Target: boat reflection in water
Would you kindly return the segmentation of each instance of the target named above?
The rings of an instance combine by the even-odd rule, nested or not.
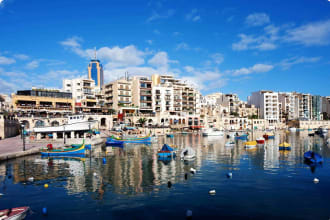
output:
[[[5,163],[0,164],[0,180],[19,191],[23,190],[19,187],[29,187],[28,195],[34,195],[37,199],[27,204],[32,208],[41,202],[49,200],[49,195],[39,190],[45,183],[49,184],[49,192],[59,193],[56,197],[57,202],[61,203],[74,198],[84,199],[89,204],[94,204],[90,201],[101,201],[105,203],[92,205],[93,210],[100,207],[128,212],[138,211],[134,209],[142,204],[151,209],[157,208],[157,213],[162,211],[161,207],[164,201],[172,204],[164,216],[178,216],[187,205],[198,208],[203,216],[210,216],[210,209],[215,210],[217,216],[233,213],[238,210],[247,216],[258,213],[258,202],[262,202],[266,197],[272,195],[273,200],[267,200],[269,204],[264,210],[264,217],[269,216],[274,211],[272,207],[277,207],[277,202],[286,199],[290,202],[296,201],[302,201],[303,193],[293,196],[291,201],[290,194],[294,188],[292,180],[301,183],[300,187],[304,189],[305,180],[306,175],[313,175],[318,173],[313,166],[314,174],[308,171],[309,167],[303,163],[303,153],[309,150],[315,151],[322,155],[325,161],[324,165],[321,169],[330,171],[329,167],[326,162],[330,155],[329,148],[324,144],[326,140],[318,136],[309,137],[307,131],[294,133],[276,132],[275,139],[266,140],[265,144],[256,146],[252,151],[244,148],[244,140],[234,140],[226,137],[208,138],[198,134],[180,135],[174,135],[174,139],[169,139],[164,136],[158,138],[158,142],[147,145],[141,144],[129,144],[119,147],[92,146],[93,152],[85,157],[45,158],[36,155],[18,159]],[[157,154],[163,143],[174,144],[178,147],[178,153],[187,146],[191,146],[196,154],[194,160],[187,162],[181,161],[179,156],[168,161],[160,161]],[[291,144],[291,151],[285,152],[279,152],[278,147],[281,142],[287,142]],[[208,191],[212,188],[217,189],[214,203],[208,199]],[[14,198],[4,197],[2,202],[18,206]],[[262,136],[263,132],[254,132],[249,134],[250,141]],[[255,208],[245,207],[251,196],[255,197]],[[319,197],[315,196],[308,205],[320,204]],[[88,209],[80,211],[90,217],[94,211]],[[233,180],[228,180],[224,175],[229,172],[233,172]],[[227,141],[235,141],[233,147],[224,147]],[[286,211],[282,216],[293,217],[298,213],[290,213]],[[196,174],[190,174],[190,168],[197,170]],[[322,203],[326,204],[330,203],[330,199],[325,199]],[[218,210],[216,204],[226,208]],[[298,208],[303,204],[296,202]],[[34,181],[29,181],[30,177],[34,177]],[[276,213],[284,211],[276,209]],[[192,201],[192,197],[199,198]],[[290,180],[291,175],[296,177]],[[311,190],[307,185],[305,189]],[[170,181],[171,187],[167,187]],[[156,210],[152,212],[156,215]]]

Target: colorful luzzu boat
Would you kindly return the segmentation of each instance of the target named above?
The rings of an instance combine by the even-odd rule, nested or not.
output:
[[[106,146],[117,145],[121,145],[125,143],[150,143],[151,141],[151,137],[149,136],[138,138],[129,138],[123,139],[117,138],[113,136],[112,136],[108,138],[107,137]]]
[[[158,158],[159,158],[175,157],[176,156],[175,149],[166,144],[165,143],[160,151],[158,151],[157,155],[158,153]]]
[[[289,143],[285,142],[283,142],[283,143],[279,145],[279,150],[286,151],[290,151],[291,149],[291,145]]]
[[[247,143],[246,141],[244,145],[246,149],[252,149],[256,147],[257,143],[256,141],[248,141]]]
[[[52,145],[50,144],[46,147],[49,149],[42,149],[41,151],[41,155],[44,156],[72,156],[81,155],[85,155],[85,144],[83,143],[84,144],[74,147],[71,146],[63,149],[52,149]]]

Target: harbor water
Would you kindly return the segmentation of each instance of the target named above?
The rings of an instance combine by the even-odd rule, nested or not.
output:
[[[158,137],[158,141],[149,145],[126,145],[122,147],[93,146],[93,151],[84,158],[42,158],[39,154],[0,163],[0,209],[23,206],[30,206],[33,212],[25,219],[158,219],[185,219],[187,210],[191,210],[193,219],[330,219],[330,147],[326,143],[326,139],[318,136],[310,137],[306,131],[293,133],[277,132],[274,140],[269,140],[253,149],[246,150],[241,139],[232,147],[224,147],[227,140],[226,134],[222,137],[203,137],[199,134],[178,134],[171,138],[164,136]],[[177,145],[179,149],[189,146],[196,150],[196,159],[191,161],[183,161],[178,157],[168,161],[158,160],[157,152],[164,143]],[[322,155],[325,160],[321,166],[311,167],[304,163],[303,154],[310,149]],[[291,151],[279,152],[278,145],[285,141],[291,144]],[[47,208],[47,216],[42,214],[42,208]],[[254,139],[263,134],[250,134]],[[196,169],[196,174],[190,173],[190,168]],[[317,184],[313,182],[314,177],[320,180]],[[209,190],[215,190],[214,194],[209,194]],[[229,172],[233,176],[227,178]]]

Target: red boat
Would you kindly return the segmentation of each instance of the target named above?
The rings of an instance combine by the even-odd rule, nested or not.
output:
[[[26,206],[24,207],[20,207],[8,209],[2,210],[0,210],[0,219],[3,220],[23,220],[26,216],[26,215],[30,208]]]
[[[265,139],[261,137],[259,138],[256,139],[256,140],[258,144],[264,144],[265,143]]]

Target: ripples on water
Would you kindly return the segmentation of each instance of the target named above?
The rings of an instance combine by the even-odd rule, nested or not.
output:
[[[0,199],[0,209],[29,205],[35,213],[26,219],[43,219],[41,212],[42,207],[48,207],[48,219],[90,219],[183,219],[187,209],[192,210],[194,219],[218,218],[233,219],[330,219],[330,172],[329,161],[330,151],[323,138],[317,137],[308,137],[307,132],[291,133],[292,134],[277,133],[275,140],[271,140],[253,150],[244,150],[243,142],[238,141],[235,147],[230,148],[223,146],[228,138],[209,137],[205,138],[197,134],[185,135],[176,135],[174,139],[159,137],[158,143],[147,145],[127,145],[123,148],[107,148],[95,145],[93,153],[85,158],[41,158],[39,155],[21,158],[0,164],[0,192],[4,194]],[[179,157],[169,162],[158,161],[157,152],[163,143],[174,144],[181,149],[186,146],[192,146],[196,151],[196,160],[188,162],[181,161]],[[312,169],[303,163],[303,153],[309,150],[319,152],[324,158],[324,165]],[[280,152],[277,145],[284,141],[289,142],[293,149],[289,152]],[[216,189],[216,195],[211,196],[207,193],[212,189]],[[225,177],[228,172],[234,173],[232,180]],[[312,183],[315,176],[321,180],[319,184]],[[189,173],[191,166],[197,170],[196,174]],[[28,177],[35,177],[33,182],[28,181]],[[43,188],[45,183],[50,184],[48,189]],[[263,134],[253,134],[255,138]],[[108,161],[103,164],[103,157]],[[173,185],[168,188],[168,181]]]

